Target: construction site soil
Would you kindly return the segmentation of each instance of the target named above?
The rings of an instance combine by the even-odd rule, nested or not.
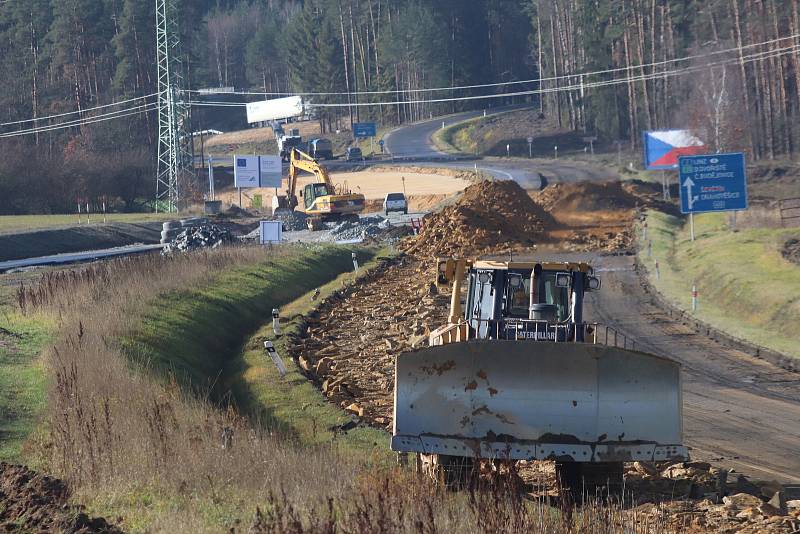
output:
[[[0,462],[0,532],[59,532],[67,534],[100,533],[114,534],[123,532],[102,518],[91,518],[83,512],[81,507],[68,504],[69,491],[65,483],[59,480],[33,472],[26,467]]]
[[[439,293],[434,283],[436,255],[476,256],[513,248],[520,253],[538,244],[556,243],[560,234],[574,238],[562,248],[614,252],[626,251],[631,241],[631,226],[638,206],[658,204],[655,191],[647,184],[563,184],[532,195],[536,202],[513,182],[484,182],[470,186],[453,205],[425,218],[423,231],[401,243],[405,254],[376,268],[357,285],[344,289],[325,300],[307,320],[305,333],[296,339],[291,354],[326,398],[351,414],[357,423],[391,430],[395,359],[400,353],[427,346],[429,332],[446,323],[449,295]],[[722,471],[705,462],[657,464],[637,463],[626,464],[626,494],[632,493],[633,506],[627,511],[640,521],[661,524],[667,523],[678,532],[794,532],[800,529],[800,501],[788,501],[779,483],[756,483],[732,472],[726,481]],[[558,494],[553,462],[520,462],[520,476],[534,498]]]

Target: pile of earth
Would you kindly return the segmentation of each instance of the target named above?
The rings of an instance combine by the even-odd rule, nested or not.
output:
[[[81,533],[121,533],[122,531],[102,518],[90,518],[77,506],[68,504],[69,490],[63,481],[36,473],[24,467],[0,462],[0,532],[56,532]]]
[[[485,181],[469,186],[454,204],[446,207],[440,212],[426,216],[423,222],[423,228],[417,237],[406,244],[404,252],[426,256],[469,255],[506,251],[510,248],[528,248],[534,246],[544,234],[546,227],[553,223],[552,217],[529,197],[526,191],[513,181]]]
[[[625,189],[622,182],[616,181],[602,182],[555,183],[535,195],[535,201],[557,218],[560,212],[576,212],[617,211],[634,209],[641,203],[636,196]]]
[[[783,257],[789,261],[794,263],[800,265],[800,239],[793,238],[786,241],[783,246],[782,253]]]

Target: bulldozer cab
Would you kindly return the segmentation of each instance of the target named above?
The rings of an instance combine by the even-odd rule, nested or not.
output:
[[[311,208],[317,198],[328,196],[333,194],[325,183],[315,183],[311,184],[307,184],[304,188],[301,195],[304,200],[304,205],[306,210]]]
[[[584,293],[592,287],[599,287],[599,280],[591,274],[591,268],[585,264],[498,264],[487,263],[482,265],[478,264],[469,273],[469,288],[464,318],[477,339],[527,339],[560,341],[573,340],[582,341],[583,329],[574,327],[583,322],[583,305]]]

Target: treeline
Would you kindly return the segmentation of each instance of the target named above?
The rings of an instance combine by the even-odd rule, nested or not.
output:
[[[800,105],[800,66],[798,0],[696,0],[691,2],[670,0],[602,0],[590,3],[577,0],[532,1],[530,13],[534,28],[537,65],[545,78],[558,78],[542,83],[549,92],[541,104],[564,125],[597,133],[609,139],[627,139],[636,147],[642,130],[681,127],[693,128],[714,150],[748,150],[755,159],[795,153],[800,146],[800,130],[796,127]],[[578,77],[579,73],[617,69],[600,77]],[[614,81],[614,85],[580,88],[599,79]],[[574,91],[558,91],[562,86],[578,85]],[[687,56],[694,59],[678,61]]]
[[[187,89],[231,87],[263,94],[237,98],[260,99],[264,93],[306,92],[324,129],[348,127],[350,120],[377,120],[385,124],[396,124],[461,110],[528,100],[561,126],[638,146],[642,130],[690,126],[718,150],[746,149],[756,158],[796,153],[800,140],[797,121],[800,107],[800,23],[797,0],[331,0],[177,0],[182,47],[183,75]],[[97,160],[135,163],[153,171],[158,124],[152,111],[137,108],[145,101],[132,101],[122,108],[137,113],[121,119],[54,130],[41,130],[22,137],[4,140],[2,134],[110,112],[121,108],[84,111],[113,102],[149,95],[157,92],[154,0],[9,0],[0,4],[0,66],[6,74],[0,81],[0,192],[28,191],[27,168],[53,174],[70,166],[85,172],[67,172],[69,184],[51,199],[39,198],[32,204],[57,211],[73,197],[91,195],[98,188],[118,197],[130,184],[111,184],[92,177]],[[193,108],[190,129],[236,127],[242,110]],[[136,172],[137,188],[154,188],[154,172]],[[4,124],[76,111],[84,113],[32,123]],[[12,202],[1,202],[0,211],[9,212]],[[192,92],[192,100],[210,99]],[[19,158],[28,165],[10,167]]]

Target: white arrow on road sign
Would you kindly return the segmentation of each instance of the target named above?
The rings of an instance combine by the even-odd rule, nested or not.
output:
[[[694,201],[698,199],[692,196],[692,188],[695,184],[688,176],[682,185],[687,188],[687,193],[688,209],[691,210],[693,209]]]

